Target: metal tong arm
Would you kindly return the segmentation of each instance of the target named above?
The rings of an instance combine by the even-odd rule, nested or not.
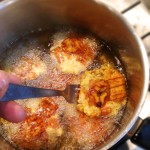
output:
[[[26,86],[15,84],[9,84],[9,86],[5,94],[0,100],[1,101],[5,101],[16,100],[20,99],[33,98],[44,97],[57,96],[61,96],[62,91],[47,89],[38,88]]]

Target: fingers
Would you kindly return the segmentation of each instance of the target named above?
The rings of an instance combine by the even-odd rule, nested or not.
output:
[[[9,101],[11,102],[0,102],[0,116],[5,119],[11,122],[17,123],[24,120],[25,116],[26,116],[24,111],[23,108],[13,101]]]
[[[21,121],[24,120],[25,116],[25,112],[21,106],[14,102],[10,101],[11,102],[0,102],[0,117],[1,117],[9,121],[14,122],[16,123]],[[16,77],[16,76],[9,73],[7,73],[3,71],[0,70],[0,98],[4,95],[8,87],[9,83],[14,83],[18,84],[21,83],[20,79]]]
[[[16,75],[8,73],[7,76],[8,74],[9,81],[10,83],[21,84],[21,79],[16,76]]]
[[[3,71],[0,70],[0,98],[4,95],[8,87],[9,83],[16,83],[17,84],[21,83],[21,80],[14,75],[9,73],[7,73]]]
[[[0,71],[0,97],[2,97],[6,91],[7,88],[9,83],[9,79],[7,74],[5,72],[1,71]]]

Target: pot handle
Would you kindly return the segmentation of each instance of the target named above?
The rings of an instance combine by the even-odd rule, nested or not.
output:
[[[144,119],[139,127],[133,135],[131,139],[132,143],[133,143],[145,149],[150,149],[150,117],[149,117],[145,119]]]
[[[131,141],[133,143],[145,149],[150,149],[150,92],[148,92],[147,95],[146,100],[144,104],[137,120],[133,127],[130,130],[127,135],[128,137]]]

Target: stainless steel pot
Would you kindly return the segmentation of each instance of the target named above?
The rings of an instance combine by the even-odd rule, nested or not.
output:
[[[37,29],[45,28],[57,25],[70,25],[79,27],[87,29],[95,33],[100,37],[104,39],[113,49],[120,59],[124,66],[126,71],[129,91],[128,96],[128,103],[125,114],[119,127],[106,142],[100,147],[97,149],[108,149],[118,142],[122,137],[124,137],[132,127],[136,121],[138,117],[146,96],[148,88],[149,72],[148,61],[147,57],[146,52],[142,43],[128,24],[122,16],[117,12],[109,6],[101,2],[92,0],[7,0],[0,2],[0,54],[13,42],[20,37],[27,33]]]

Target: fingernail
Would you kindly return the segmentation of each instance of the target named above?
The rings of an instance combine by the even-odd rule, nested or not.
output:
[[[19,122],[24,120],[26,116],[26,114],[22,107],[20,105],[16,105],[15,108],[16,119],[15,122]]]
[[[2,79],[0,79],[0,90],[2,90],[6,88],[7,84],[6,80]]]

